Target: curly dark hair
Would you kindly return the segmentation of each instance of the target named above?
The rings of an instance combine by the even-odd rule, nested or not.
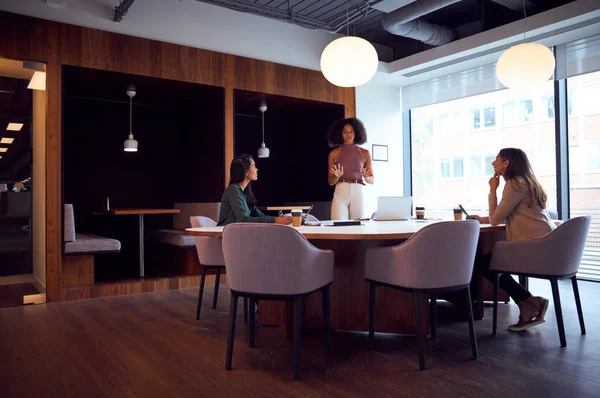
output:
[[[342,133],[343,129],[346,124],[350,124],[353,128],[355,133],[355,138],[354,140],[355,144],[361,145],[367,142],[367,134],[366,129],[363,123],[358,119],[353,117],[338,120],[332,124],[328,133],[328,143],[331,148],[337,147],[343,144],[343,140]]]

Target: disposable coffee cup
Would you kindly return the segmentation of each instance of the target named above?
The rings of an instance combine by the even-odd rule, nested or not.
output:
[[[454,208],[453,210],[454,216],[454,220],[462,220],[463,218],[463,213],[461,209],[459,208]]]
[[[425,208],[423,207],[416,207],[416,218],[419,219],[424,219],[425,217]]]
[[[292,211],[292,223],[294,227],[299,227],[301,226],[302,218],[302,212],[300,211]]]

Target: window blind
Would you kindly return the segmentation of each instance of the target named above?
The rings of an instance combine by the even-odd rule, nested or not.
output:
[[[556,73],[557,79],[562,79],[592,72],[600,71],[600,35],[596,35],[587,38],[578,40],[570,43],[560,45],[556,47],[556,62],[557,66]]]

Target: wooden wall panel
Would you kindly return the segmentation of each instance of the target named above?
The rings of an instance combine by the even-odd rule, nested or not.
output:
[[[224,80],[223,71],[225,59],[225,54],[167,43],[70,25],[60,24],[60,34],[59,39],[63,47],[61,54],[61,60],[63,64],[72,65],[124,73],[136,74],[153,77],[196,83],[218,86],[224,86]]]
[[[64,287],[67,287],[81,285],[92,285],[94,282],[94,255],[83,255],[79,256],[64,256],[62,259],[62,282]]]
[[[55,51],[52,44],[56,42],[55,34],[58,24],[54,22],[38,20],[38,19],[19,16],[4,12],[0,12],[0,57],[9,58],[17,60],[29,60],[45,62],[49,59],[50,52]]]
[[[227,55],[225,67],[225,136],[225,177],[224,186],[228,186],[230,175],[230,165],[234,157],[234,143],[235,139],[234,134],[234,106],[234,92],[233,94],[235,80],[234,69],[234,56],[230,55]]]
[[[47,92],[48,96],[46,166],[46,241],[47,293],[48,301],[58,301],[67,299],[67,293],[62,293],[62,190],[62,65],[71,65],[225,87],[225,185],[228,181],[229,165],[233,156],[233,89],[241,89],[345,105],[346,116],[355,116],[355,90],[336,87],[327,82],[320,72],[178,45],[43,20],[0,11],[0,57],[47,62]],[[89,297],[90,292],[69,292],[69,298]],[[120,292],[109,289],[98,289],[93,295]]]
[[[234,69],[235,77],[235,88],[266,93],[333,103],[344,104],[347,89],[336,87],[329,83],[319,71],[314,71],[242,57],[235,57]]]

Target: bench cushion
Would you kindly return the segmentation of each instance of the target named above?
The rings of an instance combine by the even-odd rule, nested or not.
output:
[[[191,247],[195,246],[195,241],[194,236],[186,235],[184,230],[171,229],[169,230],[161,230],[153,231],[151,235],[151,239],[162,242],[172,245],[182,247]]]
[[[65,242],[65,254],[84,253],[116,252],[121,250],[121,245],[120,241],[113,239],[98,236],[90,234],[77,233],[75,236],[75,240],[71,242]]]

